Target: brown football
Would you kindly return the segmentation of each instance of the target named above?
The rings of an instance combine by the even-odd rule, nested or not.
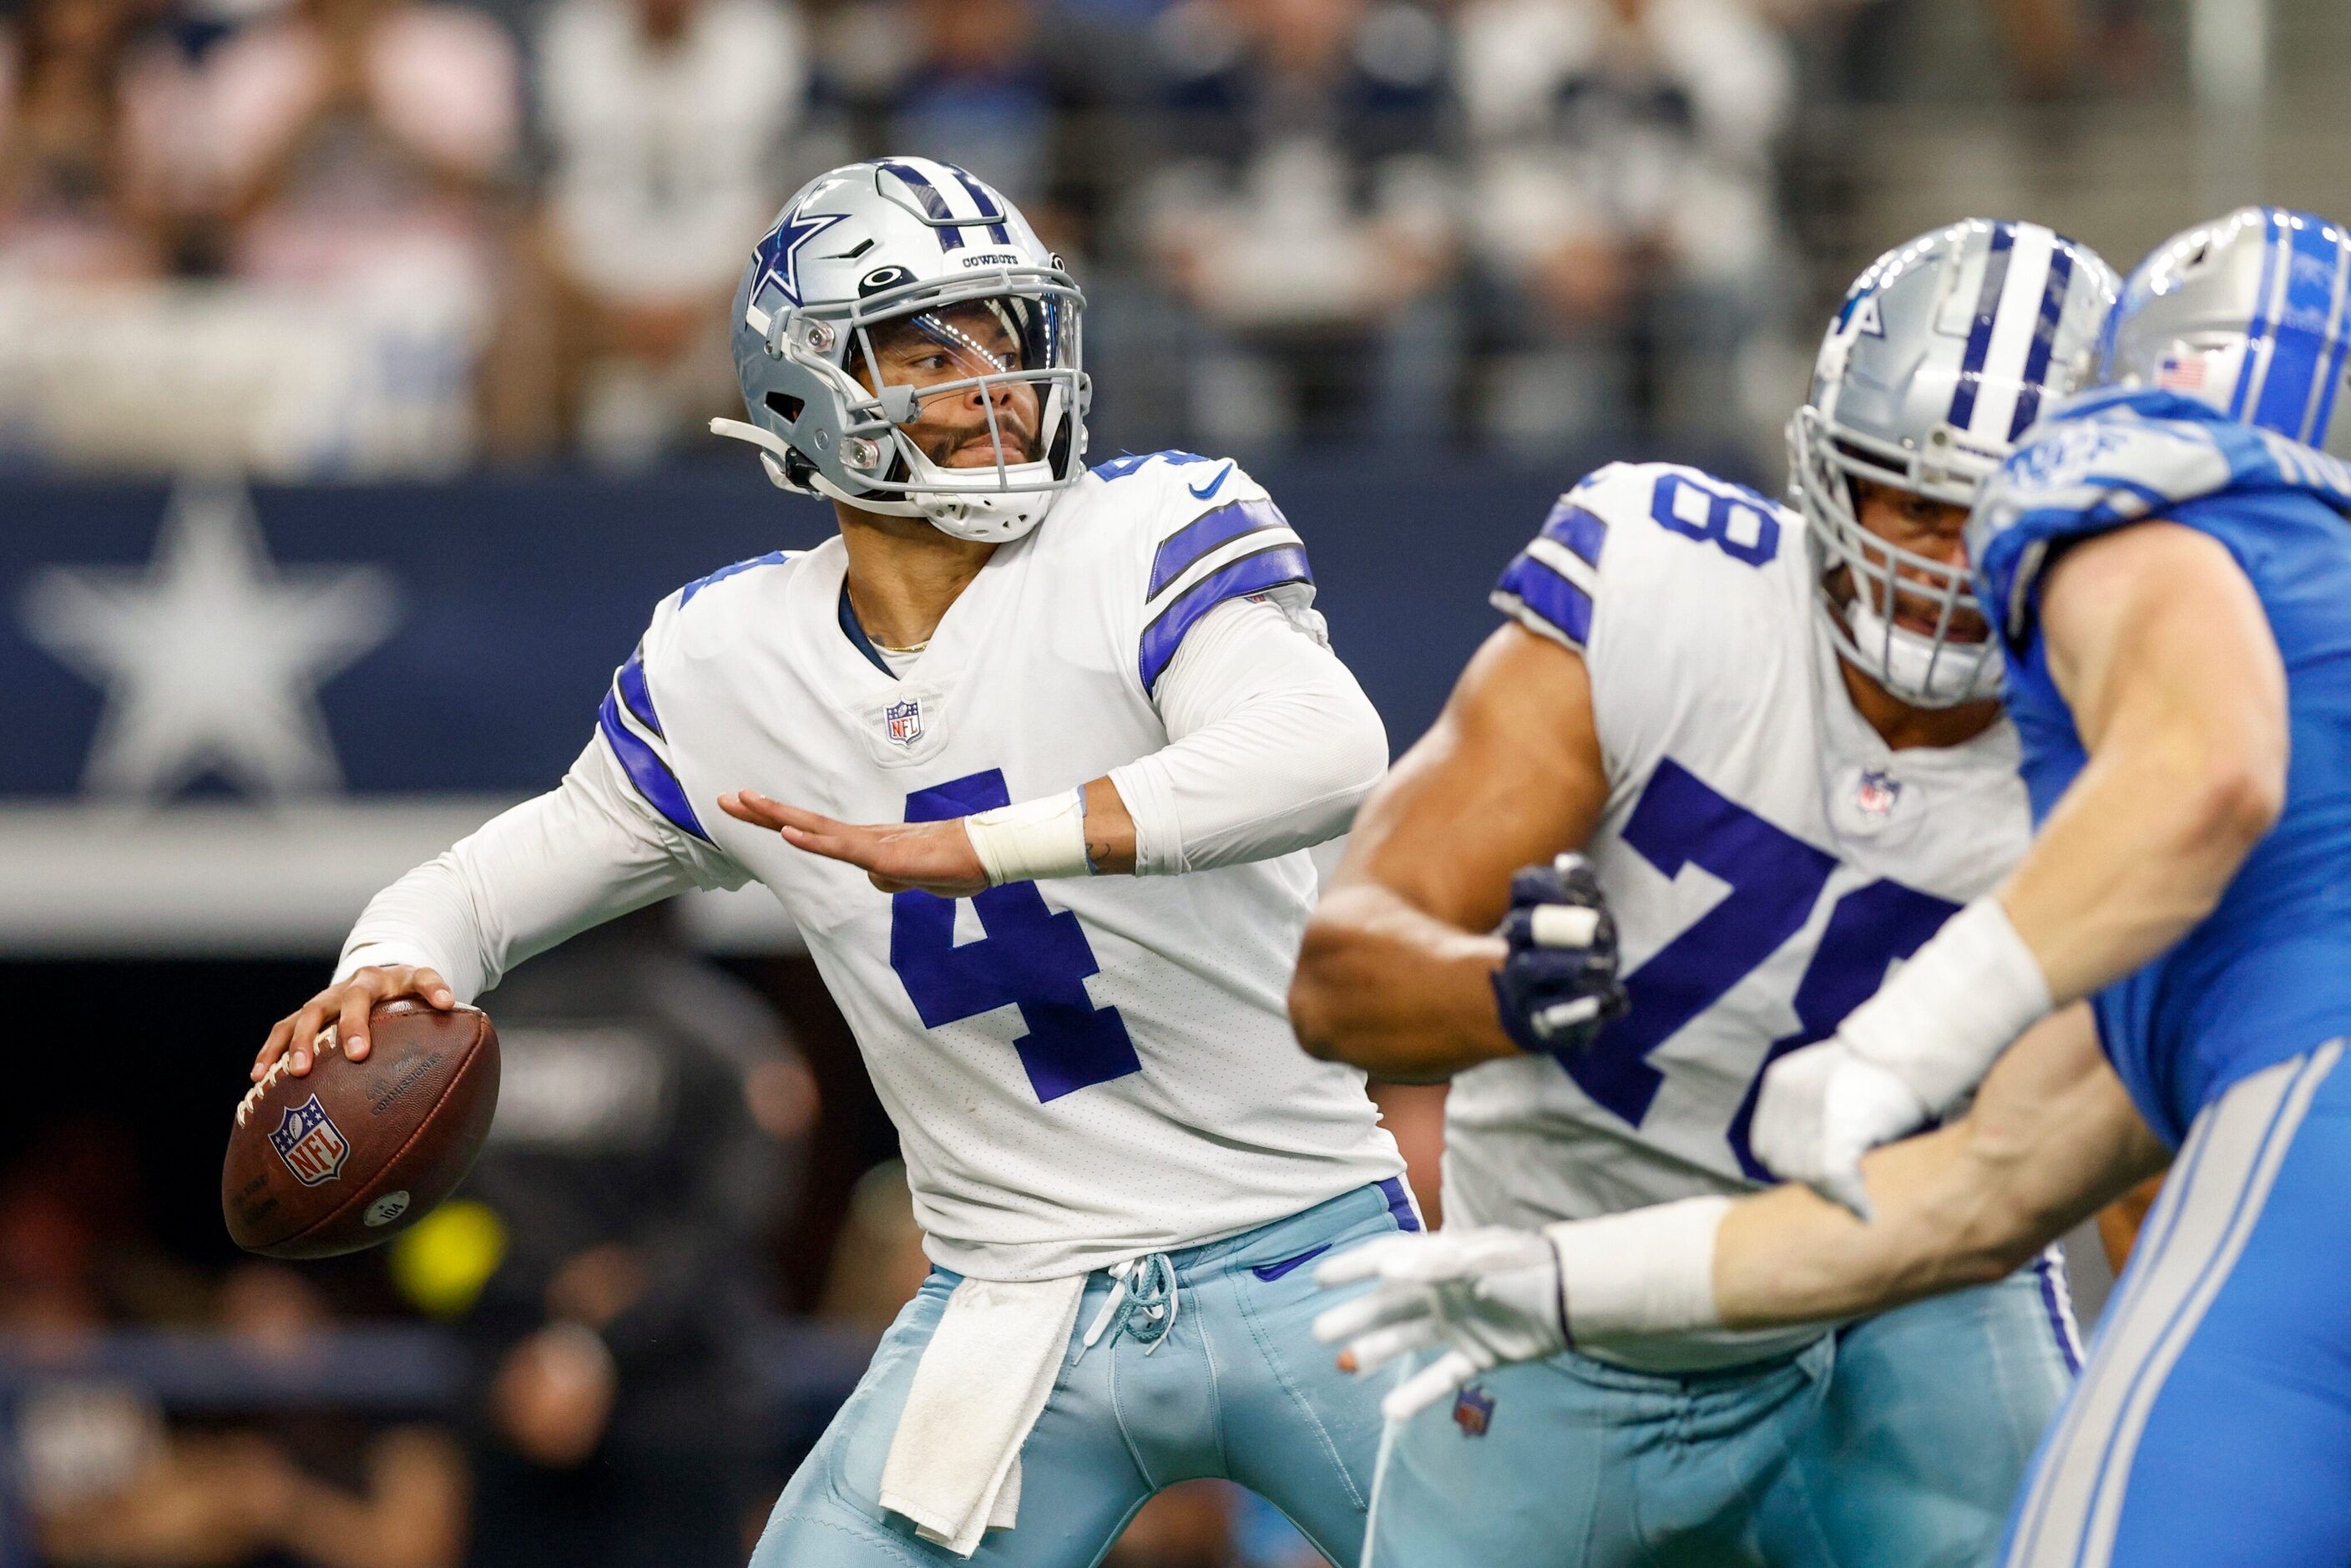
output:
[[[238,1105],[223,1170],[223,1210],[230,1236],[242,1249],[279,1259],[314,1259],[358,1250],[396,1236],[447,1197],[470,1169],[490,1130],[500,1082],[496,1034],[486,1014],[470,1007],[442,1013],[413,998],[379,1004],[371,1017],[371,1049],[363,1061],[352,1062],[333,1048],[331,1033],[322,1038],[309,1074],[296,1078],[280,1063]]]

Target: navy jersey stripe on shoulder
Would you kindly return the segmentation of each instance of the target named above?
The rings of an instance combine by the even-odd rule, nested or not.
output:
[[[1287,527],[1287,519],[1270,499],[1236,502],[1208,512],[1187,524],[1162,542],[1155,552],[1145,598],[1155,597],[1211,551],[1249,534]]]
[[[1606,521],[1569,497],[1562,497],[1542,526],[1542,535],[1558,540],[1591,567],[1598,567],[1607,536]]]
[[[616,673],[616,682],[622,699],[630,712],[655,736],[666,739],[665,732],[660,723],[644,673],[641,648]]]
[[[1179,648],[1186,634],[1209,611],[1228,599],[1262,593],[1285,584],[1313,582],[1305,550],[1295,545],[1278,545],[1240,557],[1199,580],[1166,605],[1142,632],[1139,648],[1139,673],[1144,689],[1150,692]]]
[[[1594,601],[1587,591],[1531,554],[1523,552],[1510,562],[1498,583],[1494,597],[1504,610],[1524,609],[1579,648],[1590,641]]]
[[[701,591],[725,580],[759,567],[785,563],[796,552],[778,550],[728,565],[684,586],[680,596],[681,609]]]
[[[694,813],[679,780],[653,747],[629,729],[622,717],[617,698],[608,691],[599,712],[599,727],[635,789],[670,823],[705,842],[711,841]]]

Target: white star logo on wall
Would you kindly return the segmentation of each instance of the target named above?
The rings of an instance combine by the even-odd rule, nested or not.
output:
[[[209,773],[252,795],[283,797],[334,790],[341,774],[317,699],[318,687],[388,637],[398,621],[397,587],[390,573],[372,565],[279,570],[271,559],[241,485],[191,480],[175,491],[147,568],[49,567],[32,578],[23,601],[24,624],[32,640],[106,690],[105,706],[84,777],[88,791],[118,797],[160,800]]]

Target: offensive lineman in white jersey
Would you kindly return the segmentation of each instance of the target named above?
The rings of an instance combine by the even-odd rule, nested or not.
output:
[[[1425,1267],[1474,1285],[1480,1249],[1523,1250],[1531,1228],[1677,1200],[1711,1204],[1771,1180],[1748,1143],[1758,1083],[1771,1059],[1831,1032],[1896,964],[2020,858],[2030,832],[2013,732],[2000,715],[1998,652],[1968,590],[1959,533],[1975,489],[2047,399],[2075,384],[2115,287],[2096,256],[2039,225],[1968,221],[1889,252],[1858,279],[1823,340],[1812,396],[1790,430],[1800,517],[1754,493],[1671,465],[1614,465],[1578,484],[1503,576],[1495,601],[1510,618],[1468,666],[1441,721],[1372,797],[1308,935],[1291,1006],[1309,1051],[1396,1078],[1455,1078],[1447,1116],[1447,1229],[1405,1258],[1384,1241],[1324,1268],[1364,1277]],[[1384,1568],[1451,1561],[1571,1566],[1959,1564],[1989,1563],[2034,1444],[2069,1385],[2075,1352],[2057,1262],[2047,1257],[1995,1284],[1849,1325],[1593,1344],[1487,1373],[1444,1412],[1413,1413],[1461,1381],[1457,1365],[1395,1389],[1365,1560]],[[1376,1360],[1392,1288],[1330,1325]],[[1419,1318],[1394,1333],[1436,1342]]]
[[[1084,468],[1078,287],[1001,195],[954,165],[905,157],[834,169],[799,193],[756,250],[734,305],[737,361],[750,420],[714,425],[755,444],[778,485],[832,500],[840,536],[719,570],[666,598],[602,704],[598,734],[558,789],[515,810],[378,895],[353,931],[334,984],[273,1031],[256,1071],[290,1046],[298,1074],[328,1024],[360,1055],[371,1003],[412,993],[443,1008],[471,999],[513,964],[598,921],[689,888],[766,883],[791,913],[854,1032],[902,1139],[934,1273],[893,1325],[865,1377],[781,1498],[754,1560],[771,1568],[930,1563],[1090,1565],[1151,1492],[1182,1478],[1226,1475],[1276,1501],[1336,1563],[1357,1558],[1380,1423],[1375,1391],[1339,1374],[1311,1335],[1311,1257],[1418,1224],[1395,1151],[1353,1069],[1306,1060],[1291,1044],[1282,998],[1315,880],[1304,850],[1343,830],[1386,760],[1380,720],[1324,639],[1302,544],[1259,486],[1234,465],[1169,453]]]

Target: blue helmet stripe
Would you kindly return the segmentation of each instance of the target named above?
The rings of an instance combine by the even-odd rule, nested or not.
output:
[[[2015,235],[2014,225],[2001,222],[1994,226],[1976,308],[1949,416],[1949,423],[1964,431],[1972,422],[1980,378],[1985,365]]]
[[[938,229],[943,252],[963,247],[966,243],[960,227],[952,224],[954,215],[944,196],[929,180],[909,164],[885,160],[879,167],[897,177],[912,190],[923,203],[926,214],[934,220],[951,220]]]
[[[2321,446],[2325,442],[2333,416],[2335,400],[2345,378],[2346,354],[2351,354],[2351,320],[2338,320],[2335,331],[2335,346],[2319,389],[2319,399],[2304,440],[2307,445]]]
[[[2032,345],[2027,357],[2023,382],[2007,437],[2015,442],[2038,416],[2043,388],[2046,381],[2071,277],[2074,254],[2070,243],[2061,241],[2053,250]]]
[[[2256,365],[2265,358],[2259,350],[2270,332],[2270,301],[2281,252],[2288,247],[2283,243],[2282,214],[2275,209],[2264,209],[2265,237],[2262,274],[2255,298],[2255,314],[2249,327],[2238,379],[2228,411],[2231,419],[2243,419],[2250,402],[2258,391],[2255,376]]]
[[[994,244],[1008,246],[1011,242],[1008,227],[1002,220],[1004,214],[1001,208],[989,193],[961,167],[949,164],[945,166],[954,173],[976,204],[979,219],[987,222],[989,237]]]
[[[2305,220],[2289,229],[2285,299],[2274,329],[2273,343],[2259,402],[2249,422],[2300,440],[2304,439],[2322,357],[2325,350],[2325,330],[2334,308],[2338,261],[2326,228]]]

